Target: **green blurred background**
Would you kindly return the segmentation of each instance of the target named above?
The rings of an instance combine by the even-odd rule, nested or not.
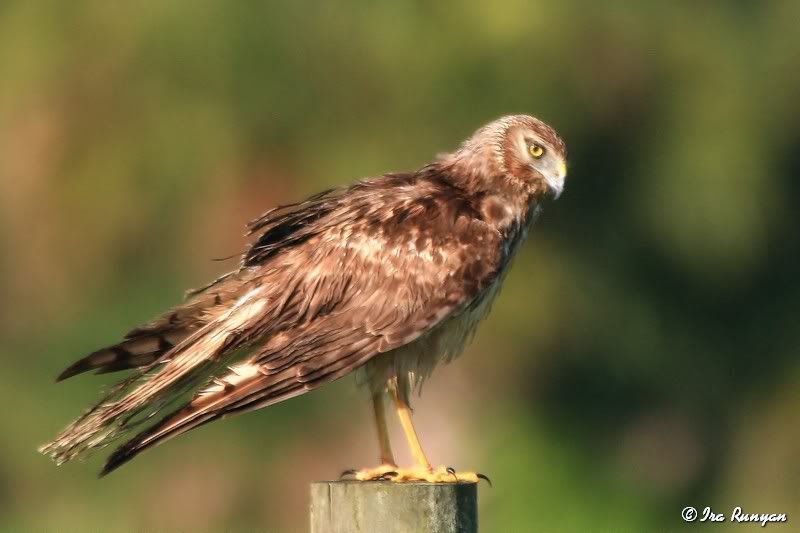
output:
[[[64,366],[180,300],[183,292],[236,265],[211,261],[243,250],[243,224],[265,209],[359,177],[419,167],[499,115],[522,112],[537,115],[559,129],[570,149],[570,174],[563,199],[547,207],[513,269],[491,315],[462,359],[436,373],[415,405],[422,438],[433,461],[488,473],[495,488],[480,487],[482,531],[668,530],[684,528],[679,511],[686,505],[787,513],[800,521],[800,245],[796,200],[800,192],[800,3],[793,0],[641,3],[632,1],[243,2],[6,0],[0,4],[0,358],[0,530],[232,530],[301,531],[306,527],[307,484],[350,467],[374,464],[377,453],[367,397],[350,379],[281,405],[209,426],[157,448],[102,481],[95,480],[102,455],[58,468],[34,452],[116,378],[86,375],[55,386],[52,379]],[[401,435],[393,428],[398,456],[408,459]]]

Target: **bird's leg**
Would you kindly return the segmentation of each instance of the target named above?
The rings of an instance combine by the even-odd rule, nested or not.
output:
[[[341,475],[362,481],[389,480],[395,482],[425,481],[430,482],[476,482],[480,479],[489,479],[482,475],[472,472],[458,472],[453,468],[441,466],[434,469],[426,457],[413,424],[411,408],[408,403],[406,390],[403,382],[390,381],[387,388],[392,395],[397,414],[416,464],[410,468],[398,468],[394,460],[387,428],[382,392],[373,393],[372,398],[374,414],[380,450],[380,458],[381,464],[377,467],[346,471]]]
[[[380,458],[381,464],[396,467],[396,463],[392,451],[390,439],[386,421],[384,406],[383,392],[375,392],[372,396],[373,408],[380,450]]]
[[[383,391],[377,391],[372,394],[373,411],[380,450],[380,466],[354,471],[347,472],[358,480],[374,480],[384,478],[387,474],[392,475],[396,472],[397,466],[392,452],[385,412]]]
[[[399,468],[395,470],[396,474],[390,477],[391,481],[399,482],[408,481],[449,482],[476,482],[485,476],[472,472],[457,472],[452,467],[440,466],[434,469],[427,458],[421,445],[412,421],[412,411],[407,399],[407,390],[395,386],[390,388],[394,401],[397,414],[416,464],[415,466],[409,469]]]
[[[421,469],[432,471],[431,466],[422,448],[418,438],[417,433],[413,425],[412,412],[407,400],[398,392],[396,388],[391,388],[397,414],[412,454],[417,466]]]

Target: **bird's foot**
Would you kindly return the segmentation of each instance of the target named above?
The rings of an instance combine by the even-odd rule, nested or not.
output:
[[[399,469],[396,465],[388,463],[384,463],[376,467],[368,468],[357,470],[352,469],[344,471],[340,476],[340,479],[344,478],[357,480],[360,481],[369,481],[388,480],[397,475]]]
[[[401,468],[394,465],[383,464],[377,467],[358,470],[348,470],[343,473],[342,477],[363,481],[415,482],[421,481],[433,483],[456,483],[460,482],[475,483],[482,479],[491,485],[491,480],[483,474],[474,472],[460,472],[451,467],[440,466],[436,468],[421,466],[416,466],[409,468]]]

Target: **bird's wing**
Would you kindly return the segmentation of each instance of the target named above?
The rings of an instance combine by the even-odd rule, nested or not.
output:
[[[251,301],[268,302],[229,346],[260,338],[249,358],[213,380],[187,403],[123,445],[110,456],[102,473],[110,472],[145,449],[181,433],[222,416],[263,407],[303,393],[348,374],[375,356],[416,340],[447,318],[475,303],[484,289],[496,278],[502,261],[501,237],[477,218],[455,192],[429,184],[430,189],[409,182],[407,189],[396,184],[383,190],[376,184],[357,186],[341,197],[333,197],[328,204],[303,204],[288,216],[297,227],[293,230],[262,220],[267,229],[245,258],[244,267],[261,269],[258,293]],[[295,243],[291,248],[273,256],[271,240],[276,234]],[[323,215],[310,214],[309,206]]]

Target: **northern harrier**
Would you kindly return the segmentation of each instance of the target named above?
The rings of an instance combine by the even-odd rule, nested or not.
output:
[[[417,479],[432,481],[475,480],[477,475],[430,467],[412,424],[409,395],[437,366],[458,356],[497,293],[511,260],[539,212],[542,199],[562,193],[566,171],[565,145],[553,129],[532,116],[505,116],[483,127],[457,149],[414,172],[388,174],[318,194],[301,202],[271,209],[249,224],[249,234],[257,236],[238,267],[202,289],[190,292],[187,301],[152,321],[130,331],[121,342],[87,355],[60,373],[59,381],[90,369],[103,373],[135,368],[134,373],[115,386],[109,394],[40,450],[60,464],[125,436],[129,439],[110,455],[100,475],[107,474],[146,449],[212,420],[282,402],[358,370],[371,394],[378,434],[381,466],[355,472],[356,479],[372,479],[389,476],[398,481]],[[383,394],[389,392],[417,465],[407,469],[396,467],[386,427]],[[160,420],[152,415],[168,411]]]

